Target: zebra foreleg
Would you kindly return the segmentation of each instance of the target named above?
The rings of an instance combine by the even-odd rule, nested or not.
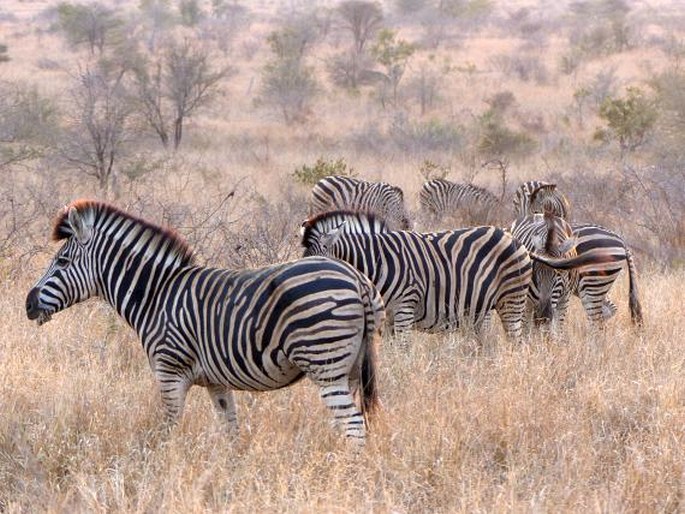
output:
[[[182,414],[184,407],[186,396],[191,384],[186,377],[157,372],[157,379],[159,383],[162,402],[165,410],[165,425],[170,429],[176,425]]]
[[[229,429],[231,433],[238,433],[238,427],[237,414],[233,391],[227,387],[222,385],[209,385],[207,388],[208,393],[216,411],[222,421]]]

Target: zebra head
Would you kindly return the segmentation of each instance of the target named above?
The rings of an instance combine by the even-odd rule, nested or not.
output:
[[[556,216],[550,210],[543,214],[537,214],[516,220],[512,227],[512,233],[528,250],[533,255],[543,256],[554,259],[568,259],[576,256],[575,250],[576,242],[571,226],[564,220]],[[533,264],[533,278],[531,286],[531,296],[535,309],[535,316],[538,321],[551,321],[555,307],[563,296],[568,294],[572,278],[569,271],[556,269],[536,260]]]
[[[566,221],[547,210],[544,215],[536,214],[534,218],[541,221],[541,230],[533,236],[533,250],[537,253],[556,258],[567,258],[576,256],[576,240],[571,227]],[[564,291],[569,291],[571,286],[571,277],[569,271],[557,270],[540,262],[535,262],[533,266],[533,283],[538,293],[538,303],[536,307],[536,319],[546,321],[551,321],[553,314],[553,308]]]
[[[305,248],[304,257],[318,255],[327,255],[332,246],[342,234],[377,233],[389,231],[385,222],[378,217],[371,214],[359,212],[341,210],[324,213],[314,216],[304,221],[301,226],[301,244]]]
[[[53,314],[97,294],[97,288],[89,261],[90,249],[93,245],[95,208],[91,202],[81,201],[66,207],[56,221],[53,233],[53,240],[65,240],[45,272],[28,293],[26,303],[26,312],[29,320],[36,320],[40,325],[50,320]]]

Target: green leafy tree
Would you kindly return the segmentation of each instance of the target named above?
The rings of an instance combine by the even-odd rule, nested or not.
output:
[[[639,87],[628,87],[624,98],[607,97],[600,107],[599,116],[606,121],[606,127],[597,128],[594,138],[606,142],[617,140],[622,156],[627,152],[631,152],[644,144],[651,132],[657,120],[658,116],[656,101],[648,97]]]
[[[390,85],[393,103],[397,104],[398,88],[399,84],[405,72],[409,60],[414,53],[416,49],[414,45],[396,37],[396,32],[390,29],[383,29],[379,32],[376,43],[371,47],[371,53],[379,64],[384,67],[385,71],[386,83]]]

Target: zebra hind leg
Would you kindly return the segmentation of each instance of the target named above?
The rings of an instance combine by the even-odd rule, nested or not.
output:
[[[342,427],[346,436],[347,437],[357,442],[361,445],[365,443],[366,435],[366,429],[364,417],[360,409],[356,404],[350,386],[348,376],[331,382],[317,382],[321,389],[320,394],[324,402],[333,414],[335,424]]]
[[[221,420],[228,428],[231,433],[238,433],[238,428],[237,414],[233,392],[230,388],[222,385],[209,385],[207,390],[214,407]]]

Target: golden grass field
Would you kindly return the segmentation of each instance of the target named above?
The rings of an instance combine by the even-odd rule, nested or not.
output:
[[[427,156],[357,151],[346,139],[371,127],[387,128],[394,114],[379,107],[368,90],[351,96],[327,84],[306,123],[286,126],[277,116],[253,105],[255,88],[269,53],[263,41],[284,12],[302,7],[296,2],[243,2],[255,12],[250,26],[237,35],[228,59],[237,69],[214,104],[188,120],[182,147],[173,155],[166,155],[153,137],[142,140],[140,151],[147,157],[164,157],[161,165],[137,180],[121,178],[117,194],[100,191],[95,180],[46,160],[0,170],[0,243],[11,236],[14,246],[0,251],[0,512],[397,512],[685,512],[685,272],[682,255],[667,262],[649,254],[640,217],[655,206],[637,205],[633,219],[620,218],[611,204],[602,204],[601,220],[618,220],[636,252],[645,325],[639,330],[629,322],[627,276],[623,273],[609,294],[619,310],[603,331],[590,326],[577,299],[572,300],[565,333],[555,338],[532,332],[521,345],[505,340],[497,323],[481,343],[461,333],[428,335],[414,332],[404,346],[385,333],[379,353],[379,386],[384,409],[372,420],[367,446],[358,453],[329,425],[329,415],[314,386],[306,380],[284,390],[257,394],[237,392],[240,435],[224,432],[203,389],[191,389],[181,423],[168,435],[161,430],[162,409],[156,384],[136,335],[102,301],[92,300],[59,313],[44,327],[28,321],[24,309],[26,294],[59,246],[48,239],[56,209],[79,197],[99,197],[159,224],[171,224],[198,249],[200,261],[222,266],[298,257],[297,230],[306,211],[307,187],[292,182],[291,171],[320,157],[345,159],[364,179],[389,181],[404,188],[410,209],[416,212],[416,194],[424,180],[417,170]],[[476,65],[476,73],[453,72],[443,86],[441,104],[423,118],[467,123],[482,112],[491,94],[508,89],[516,95],[518,120],[539,115],[543,125],[540,149],[523,160],[512,160],[508,169],[509,194],[520,181],[555,174],[571,178],[578,169],[611,176],[619,167],[616,151],[595,149],[591,140],[599,118],[589,109],[582,127],[571,114],[573,93],[603,70],[614,68],[619,86],[641,83],[673,62],[652,44],[588,61],[572,76],[554,71],[568,41],[563,32],[551,32],[543,49],[524,50],[540,59],[551,72],[544,84],[516,80],[490,68],[492,55],[519,53],[523,36],[489,25],[435,52],[435,61],[448,57],[455,66]],[[84,55],[69,50],[57,33],[39,30],[41,13],[56,0],[8,0],[0,3],[0,32],[0,42],[9,46],[11,61],[0,64],[0,80],[36,85],[45,96],[65,100],[70,81],[69,71]],[[643,20],[644,34],[683,33],[684,8],[676,0],[630,3]],[[450,167],[449,179],[458,180],[470,174],[466,152],[444,152],[429,158]],[[499,174],[478,164],[475,183],[500,194]],[[544,12],[545,2],[493,2],[500,16],[521,6]],[[631,157],[635,166],[650,166],[656,153],[637,152]],[[420,50],[407,79],[431,58],[429,50]],[[41,68],[37,58],[46,53],[65,68]],[[410,39],[422,31],[405,20],[399,34]],[[250,60],[239,50],[243,44],[263,42]],[[652,231],[648,241],[684,247]],[[237,195],[219,210],[213,207],[234,188]],[[239,256],[235,239],[257,253]],[[138,2],[123,0],[106,4],[134,9]],[[404,109],[410,119],[419,119],[415,104]],[[569,191],[570,200],[582,200],[581,191]]]

